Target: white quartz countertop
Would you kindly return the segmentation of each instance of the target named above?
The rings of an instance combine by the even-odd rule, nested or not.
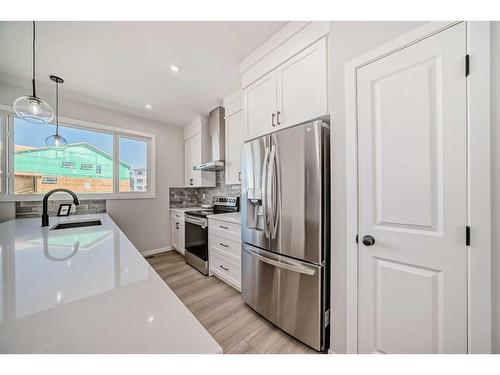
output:
[[[62,218],[50,218],[50,227],[41,228],[41,218],[13,220],[0,224],[0,303],[0,353],[221,353],[222,349],[153,269],[107,214],[73,216]],[[61,221],[78,221],[100,219],[103,225],[91,227],[57,230],[48,230]]]
[[[241,217],[240,212],[236,212],[234,213],[216,214],[212,215],[208,215],[209,220],[210,219],[214,219],[227,222],[236,224],[240,225],[241,223]]]
[[[202,210],[202,207],[198,206],[199,207],[195,207],[179,208],[172,208],[170,209],[171,211],[182,212],[194,211],[198,210]]]

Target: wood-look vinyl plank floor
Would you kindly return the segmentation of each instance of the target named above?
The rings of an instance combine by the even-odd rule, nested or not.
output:
[[[285,354],[319,354],[316,351],[303,344],[267,321],[244,303],[239,292],[214,276],[210,277],[203,275],[186,263],[182,255],[174,251],[170,251],[147,258],[147,260],[160,276],[221,346],[224,352],[230,354],[262,354],[266,353]]]

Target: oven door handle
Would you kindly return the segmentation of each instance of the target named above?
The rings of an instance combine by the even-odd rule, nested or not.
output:
[[[207,221],[204,219],[200,219],[189,217],[187,214],[185,217],[185,222],[188,223],[202,227],[203,229],[207,227]]]
[[[263,262],[279,268],[285,269],[294,272],[305,274],[311,276],[315,274],[315,269],[308,267],[296,265],[288,263],[281,262],[277,260],[271,259],[265,256],[261,255],[245,246],[243,246],[243,250],[247,252],[252,256],[258,259]]]

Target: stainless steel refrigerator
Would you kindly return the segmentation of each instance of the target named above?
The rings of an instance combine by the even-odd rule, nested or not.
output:
[[[329,126],[326,119],[293,126],[246,142],[243,147],[242,159],[243,169],[241,209],[242,261],[242,296],[245,302],[260,314],[292,336],[319,351],[328,350],[330,303],[329,293],[330,247],[330,135]]]

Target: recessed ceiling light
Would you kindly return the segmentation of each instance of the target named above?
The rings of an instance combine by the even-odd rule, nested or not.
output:
[[[177,72],[179,71],[179,67],[175,65],[171,65],[170,68],[172,71]]]
[[[152,109],[152,105],[148,104],[147,105],[146,103],[145,108],[150,109]]]

